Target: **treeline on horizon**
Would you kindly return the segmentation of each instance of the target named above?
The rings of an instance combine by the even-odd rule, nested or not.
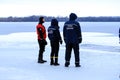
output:
[[[81,22],[120,22],[120,16],[114,17],[110,17],[102,16],[100,17],[78,17],[78,19],[77,20]],[[38,16],[32,15],[34,16],[22,17],[11,17],[13,16],[7,17],[0,17],[0,22],[38,22],[40,16]],[[60,22],[64,22],[69,20],[69,18],[67,17],[58,17],[46,16],[42,16],[44,17],[46,22],[50,22],[51,20],[51,19],[55,18]]]

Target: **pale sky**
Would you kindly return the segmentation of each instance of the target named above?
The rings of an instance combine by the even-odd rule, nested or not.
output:
[[[79,17],[94,16],[120,16],[120,0],[0,0],[0,17],[9,17],[7,16],[19,17],[35,15],[39,15],[52,16],[67,16],[72,12],[76,13]]]

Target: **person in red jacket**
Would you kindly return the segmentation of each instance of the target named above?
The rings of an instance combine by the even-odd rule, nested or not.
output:
[[[45,50],[45,45],[47,45],[46,38],[46,30],[43,24],[45,22],[44,17],[40,17],[39,20],[39,22],[37,26],[36,27],[37,34],[38,38],[39,49],[38,62],[39,63],[43,63],[48,61],[44,60],[43,59],[43,53]]]

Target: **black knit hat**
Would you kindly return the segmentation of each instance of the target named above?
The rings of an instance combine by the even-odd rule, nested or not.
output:
[[[40,17],[39,19],[39,23],[41,23],[41,24],[45,22],[43,20],[44,18],[45,17]]]

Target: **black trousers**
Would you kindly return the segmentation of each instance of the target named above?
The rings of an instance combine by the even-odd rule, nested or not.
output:
[[[79,63],[80,60],[79,55],[79,44],[78,44],[68,43],[70,44],[66,44],[66,49],[65,58],[66,62],[69,62],[70,61],[72,49],[74,50],[75,59],[75,63]]]
[[[43,60],[43,53],[45,50],[45,44],[42,43],[40,39],[39,41],[38,39],[39,49],[38,61]]]
[[[57,63],[59,49],[59,41],[50,41],[51,47],[51,52],[50,56],[53,61],[54,58]]]

